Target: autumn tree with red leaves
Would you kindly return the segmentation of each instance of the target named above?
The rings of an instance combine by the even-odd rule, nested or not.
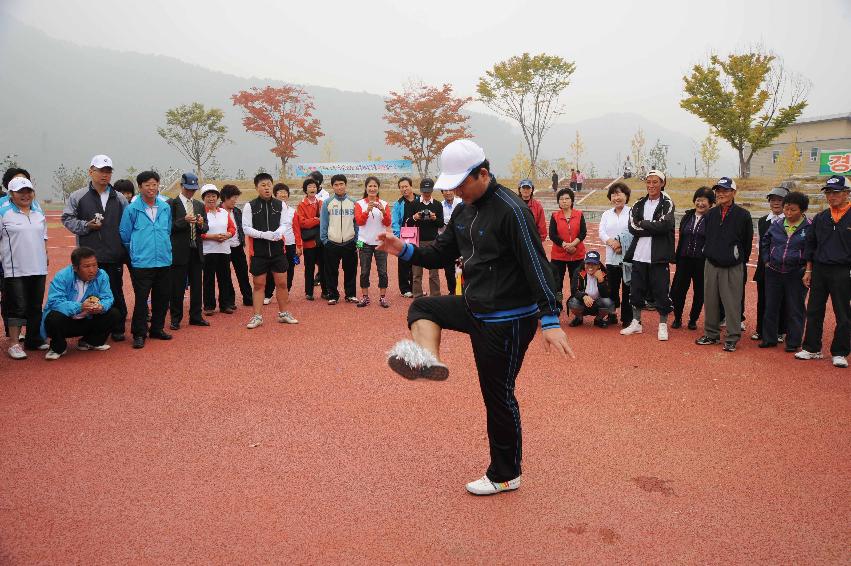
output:
[[[385,103],[386,113],[384,117],[391,129],[385,131],[387,144],[403,148],[410,153],[403,158],[410,159],[416,166],[420,177],[427,177],[430,165],[448,144],[455,140],[471,137],[467,127],[469,117],[460,113],[461,108],[473,99],[469,97],[457,98],[452,96],[452,86],[446,83],[440,88],[419,84],[407,86],[403,93],[391,92]]]
[[[288,160],[297,156],[296,147],[299,143],[305,142],[315,145],[320,137],[324,135],[320,127],[320,121],[313,117],[314,106],[312,96],[299,87],[289,85],[281,87],[268,86],[264,88],[253,87],[247,91],[241,91],[231,97],[234,105],[242,107],[245,114],[243,124],[247,131],[272,139],[276,146],[269,150],[281,160],[281,175],[285,174]]]

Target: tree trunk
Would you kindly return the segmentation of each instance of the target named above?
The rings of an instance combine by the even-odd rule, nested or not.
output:
[[[194,166],[195,164],[195,173],[199,180],[203,180],[202,177],[202,169],[200,161],[196,160]]]
[[[739,177],[743,179],[745,178],[749,178],[750,174],[750,164],[753,153],[745,160],[744,153],[744,149],[738,150],[739,158]]]
[[[282,180],[286,178],[286,168],[288,159],[284,157],[280,157],[281,161],[281,165],[280,178]]]

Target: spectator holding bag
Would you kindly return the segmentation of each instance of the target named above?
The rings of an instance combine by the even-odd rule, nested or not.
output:
[[[306,299],[310,301],[314,300],[315,275],[316,267],[322,263],[321,249],[319,245],[320,217],[320,209],[322,202],[317,197],[318,184],[313,177],[307,177],[303,182],[303,189],[305,196],[298,205],[296,213],[301,232],[304,260],[304,271]],[[327,293],[326,281],[320,275],[321,296],[325,297]],[[319,274],[324,274],[324,266]]]

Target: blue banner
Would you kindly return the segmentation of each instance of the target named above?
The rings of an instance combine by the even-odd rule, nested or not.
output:
[[[381,161],[338,162],[324,163],[299,163],[296,167],[296,176],[304,177],[315,171],[319,171],[325,176],[337,174],[354,175],[410,175],[413,169],[411,160],[386,160]]]

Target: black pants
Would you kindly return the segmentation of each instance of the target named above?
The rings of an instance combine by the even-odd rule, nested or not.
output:
[[[788,273],[782,273],[766,268],[762,281],[764,285],[764,311],[760,333],[762,340],[769,343],[778,343],[778,333],[786,333],[786,346],[798,348],[801,344],[805,317],[805,303],[807,290],[802,281],[804,268]]]
[[[229,254],[221,253],[205,254],[203,268],[203,304],[204,310],[211,311],[216,309],[216,281],[218,281],[218,299],[219,309],[228,308],[231,304],[230,292],[228,286],[232,287],[230,268],[230,259]]]
[[[765,273],[767,269],[758,277],[754,279],[757,285],[757,321],[755,333],[764,339],[764,327],[767,296]],[[787,318],[786,303],[784,293],[780,293],[779,298],[779,313],[773,314],[778,321],[778,334],[785,334]],[[800,347],[801,336],[799,336],[797,341],[792,344]],[[806,287],[805,289],[804,298],[806,297]],[[802,326],[801,330],[803,330],[803,318],[802,321]]]
[[[339,300],[339,269],[342,261],[345,297],[356,297],[357,261],[357,250],[354,240],[345,244],[339,245],[330,242],[324,245],[325,272],[327,285],[327,292],[330,299]]]
[[[35,276],[12,277],[3,277],[4,316],[9,326],[20,327],[26,326],[27,330],[24,347],[28,349],[37,349],[43,342],[41,338],[40,329],[46,280],[46,275],[33,275]]]
[[[412,293],[413,287],[413,268],[412,264],[399,258],[398,261],[398,280],[400,292],[401,294]]]
[[[285,251],[287,263],[287,289],[289,293],[292,286],[295,271],[296,245],[294,244],[285,245]],[[271,269],[267,274],[264,297],[271,299],[274,293],[275,287],[274,278]]]
[[[324,246],[318,238],[316,240],[316,275],[320,283],[320,286],[322,293],[327,295],[328,287],[328,282],[325,269],[325,255]]]
[[[230,262],[237,281],[244,306],[249,306],[253,305],[252,288],[248,275],[248,267],[247,260],[243,245],[231,247],[231,252],[229,256]],[[231,278],[226,281],[227,292],[226,299],[226,306],[234,307],[236,304],[236,292]]]
[[[570,295],[570,288],[574,272],[581,267],[583,261],[579,260],[571,261],[551,260],[551,263],[558,292],[562,294],[562,297]],[[568,279],[567,286],[568,292],[564,294],[564,278],[567,273]]]
[[[316,268],[321,259],[321,248],[316,247],[312,248],[304,248],[303,252],[304,266],[305,294],[312,297],[314,293],[315,281],[315,274]],[[319,278],[322,295],[326,293],[326,284],[323,278]]]
[[[482,323],[467,310],[463,296],[419,297],[411,304],[408,314],[409,327],[417,320],[430,320],[445,330],[453,330],[470,335],[481,390],[486,409],[488,438],[490,447],[490,464],[486,473],[492,482],[506,482],[521,475],[522,437],[520,410],[514,393],[516,378],[520,370],[527,349],[537,330],[538,320],[532,317],[501,323]]]
[[[50,341],[50,349],[57,353],[64,353],[67,348],[67,337],[82,337],[82,340],[93,346],[100,346],[105,343],[108,335],[115,327],[116,321],[120,320],[120,311],[114,306],[106,312],[94,315],[88,318],[76,319],[63,314],[57,311],[51,311],[45,318],[44,322],[46,334]]]
[[[668,263],[656,263],[632,262],[632,269],[630,295],[630,299],[632,306],[639,309],[645,307],[645,299],[652,295],[657,311],[662,315],[667,315],[674,309],[669,295],[670,279],[670,269]]]
[[[803,345],[803,349],[809,352],[820,352],[822,347],[822,337],[827,298],[830,297],[836,320],[836,326],[830,349],[831,356],[848,356],[851,351],[851,265],[832,265],[815,263],[813,267],[809,299],[806,312],[806,333]]]
[[[180,323],[183,318],[183,308],[186,284],[188,277],[190,297],[189,316],[189,321],[200,321],[202,317],[202,284],[203,263],[196,250],[192,248],[189,260],[187,264],[171,266],[170,285],[170,318],[173,323]]]
[[[620,308],[620,320],[627,325],[632,322],[633,316],[632,309],[630,303],[630,285],[625,282],[623,276],[623,265],[608,265],[607,263],[606,268],[611,290],[611,297],[613,301],[613,305],[615,309]]]
[[[128,311],[125,300],[123,288],[123,263],[99,263],[99,268],[104,270],[109,277],[110,287],[114,299],[113,306],[118,311],[118,318],[114,319],[115,325],[109,332],[116,334],[124,334]]]
[[[704,258],[682,257],[677,257],[676,270],[670,290],[670,294],[675,320],[681,321],[684,309],[686,296],[690,285],[692,289],[692,299],[689,317],[689,322],[695,323],[698,319],[703,308],[704,298]]]
[[[135,302],[131,325],[131,332],[133,336],[146,336],[148,332],[147,317],[148,313],[147,302],[149,295],[151,299],[151,313],[150,332],[163,332],[166,313],[169,307],[169,296],[171,285],[172,268],[166,267],[157,268],[131,268],[131,277],[134,289]]]
[[[378,275],[378,285],[379,289],[386,289],[388,286],[387,263],[387,252],[379,251],[376,250],[377,245],[370,245],[364,243],[359,250],[359,260],[361,273],[359,282],[361,289],[367,289],[370,287],[371,271],[372,262],[374,257]]]

